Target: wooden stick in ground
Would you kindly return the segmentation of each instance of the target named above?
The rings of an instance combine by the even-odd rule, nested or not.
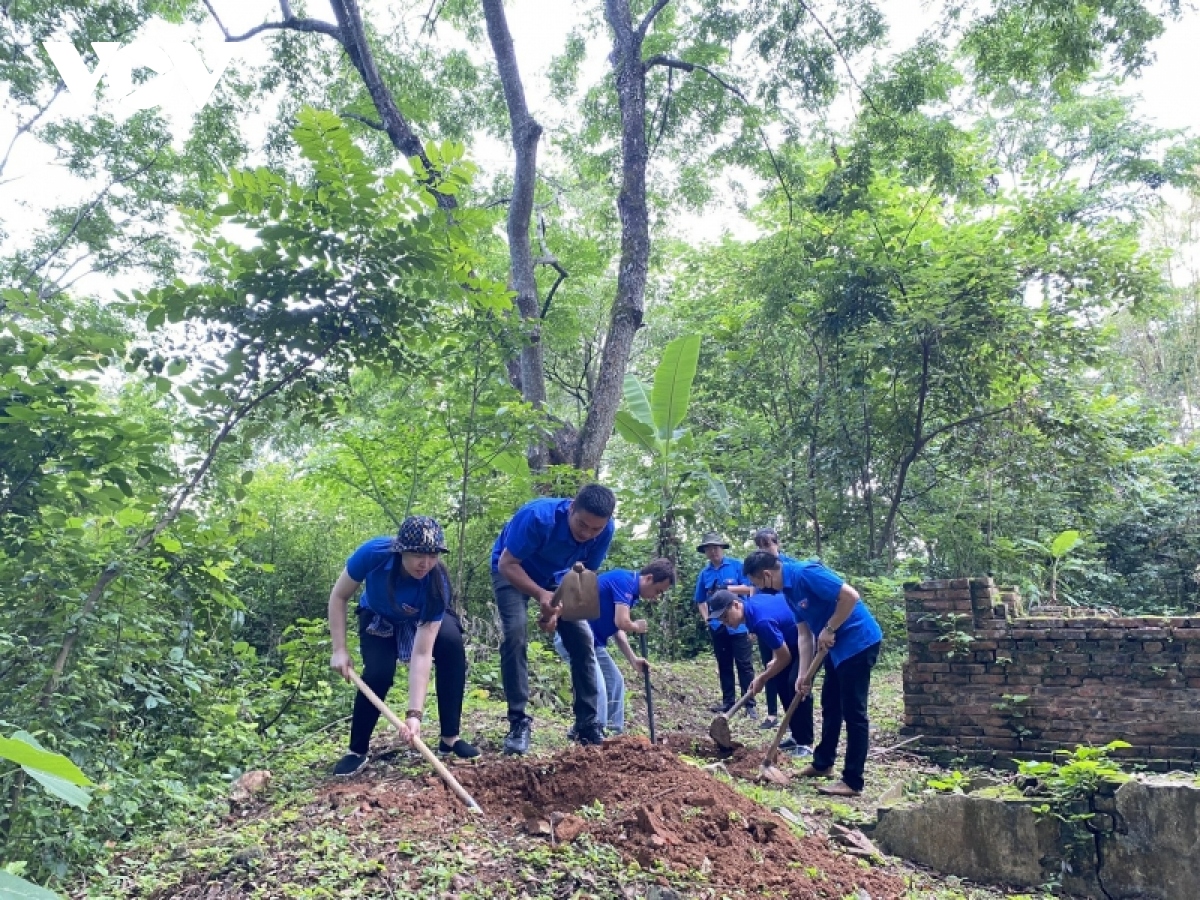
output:
[[[448,769],[419,738],[414,738],[412,744],[430,764],[446,784],[472,812],[482,813],[482,809],[451,773]],[[350,669],[350,678],[359,690],[398,731],[402,732],[406,729],[403,723],[386,704],[360,677],[356,672]]]
[[[762,764],[764,769],[774,764],[783,735],[788,726],[795,711],[803,700],[798,691],[789,706],[777,729],[774,740]],[[827,654],[827,650],[819,650],[812,661],[805,675],[805,681],[811,685]]]
[[[870,752],[869,758],[878,758],[894,751],[922,740],[925,735],[918,735],[890,746],[877,748]]]

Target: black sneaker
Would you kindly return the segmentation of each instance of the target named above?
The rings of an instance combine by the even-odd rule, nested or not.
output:
[[[460,738],[452,746],[448,746],[441,740],[439,740],[439,752],[443,755],[448,755],[452,754],[461,759],[472,759],[480,756],[480,751],[474,746]]]
[[[765,730],[773,729],[778,727],[778,721],[777,716],[767,715],[760,724],[758,728]]]
[[[503,742],[503,753],[511,755],[524,755],[529,752],[531,739],[532,718],[527,715],[518,720],[510,720],[510,730]]]
[[[708,711],[718,714],[726,712],[734,704],[728,704],[718,703],[711,705],[708,709]]]
[[[357,754],[352,752],[345,755],[335,766],[333,770],[334,775],[340,777],[349,777],[355,775],[365,767],[369,760],[369,756],[365,754]]]
[[[605,736],[603,728],[596,724],[582,728],[575,728],[576,735],[575,738],[576,742],[583,746],[596,745],[602,744],[605,740]]]
[[[755,706],[750,705],[745,706],[746,714],[746,718],[751,721],[754,721],[758,719],[758,714]]]

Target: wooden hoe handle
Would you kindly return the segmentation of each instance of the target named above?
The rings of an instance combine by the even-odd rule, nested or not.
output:
[[[482,809],[457,780],[449,770],[423,742],[418,736],[411,742],[447,785],[472,812],[483,813]],[[387,705],[361,678],[352,668],[349,677],[359,690],[399,732],[404,730],[404,724]]]

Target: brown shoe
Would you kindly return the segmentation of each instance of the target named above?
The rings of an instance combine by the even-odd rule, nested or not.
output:
[[[822,786],[818,787],[818,792],[824,795],[843,797],[857,797],[861,795],[861,791],[855,790],[842,781],[839,781],[832,785]]]
[[[832,771],[832,767],[828,769],[819,769],[813,765],[809,764],[798,772],[798,777],[807,778],[826,778],[831,777]]]

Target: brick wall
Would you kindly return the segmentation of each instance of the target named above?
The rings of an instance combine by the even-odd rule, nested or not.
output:
[[[990,579],[958,579],[905,585],[910,655],[904,669],[905,734],[925,736],[921,744],[978,760],[1015,756],[1034,760],[1080,744],[1101,745],[1117,738],[1134,745],[1114,755],[1142,760],[1151,769],[1200,767],[1200,618],[1017,617],[1022,608],[1014,590],[997,588]]]

